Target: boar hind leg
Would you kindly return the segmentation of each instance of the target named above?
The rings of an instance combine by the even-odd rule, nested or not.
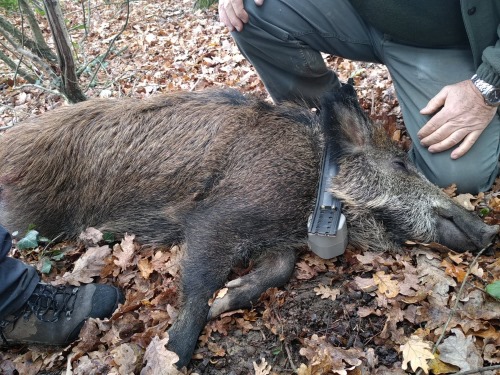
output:
[[[269,251],[257,259],[253,270],[249,274],[231,281],[226,284],[228,291],[222,298],[215,299],[209,311],[208,319],[214,318],[224,312],[238,309],[251,307],[251,303],[257,301],[261,294],[271,287],[280,287],[284,285],[289,281],[294,269],[296,258],[296,253],[294,249],[285,248],[279,250]]]

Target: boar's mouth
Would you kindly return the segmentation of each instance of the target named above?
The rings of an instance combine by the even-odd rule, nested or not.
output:
[[[446,208],[440,207],[436,209],[438,215],[436,224],[437,234],[437,242],[451,249],[459,252],[470,251],[478,251],[492,243],[499,230],[498,225],[490,226],[486,224],[478,217],[459,206],[452,205]]]

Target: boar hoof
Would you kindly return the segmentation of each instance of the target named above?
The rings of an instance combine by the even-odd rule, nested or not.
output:
[[[251,303],[257,301],[261,294],[271,287],[280,287],[287,283],[290,278],[294,268],[296,256],[295,251],[288,249],[282,249],[279,251],[271,251],[267,254],[256,261],[255,268],[252,272],[237,279],[230,281],[226,284],[228,291],[223,297],[215,299],[208,313],[207,320],[211,319],[227,311],[251,307]]]
[[[250,281],[253,277],[243,277],[231,281],[226,284],[227,292],[223,297],[215,299],[208,313],[207,320],[214,318],[227,311],[236,310],[240,308],[247,308],[251,306],[252,296],[257,294],[257,299],[261,292],[258,283],[253,285],[252,285]],[[244,279],[250,279],[247,281]]]

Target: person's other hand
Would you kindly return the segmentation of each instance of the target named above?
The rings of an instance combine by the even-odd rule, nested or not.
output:
[[[231,32],[235,30],[242,31],[244,24],[248,22],[248,13],[244,10],[243,0],[219,0],[218,8],[219,10],[219,19]],[[256,5],[260,6],[263,4],[264,0],[254,0]]]
[[[457,159],[467,153],[493,118],[497,108],[486,105],[480,92],[469,79],[452,85],[446,86],[433,98],[429,102],[419,113],[426,115],[434,115],[420,130],[417,134],[422,145],[428,148],[429,152],[434,153],[446,150],[460,143],[460,144],[451,154],[451,159]]]

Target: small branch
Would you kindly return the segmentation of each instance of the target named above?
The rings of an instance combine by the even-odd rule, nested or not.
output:
[[[57,76],[49,65],[38,56],[32,53],[31,52],[20,47],[18,47],[16,51],[23,55],[24,55],[29,58],[32,62],[36,64],[38,68],[44,71],[52,81],[56,83],[59,81],[59,77]]]
[[[291,352],[286,342],[284,343],[286,352],[292,369],[294,373],[297,373],[297,368],[294,363],[292,357]]]
[[[457,310],[460,299],[465,286],[467,284],[467,280],[475,264],[477,263],[478,259],[486,249],[486,248],[481,249],[475,257],[472,262],[469,266],[466,274],[463,280],[460,288],[456,296],[456,300],[454,305],[451,311],[447,321],[444,326],[441,334],[437,341],[433,346],[432,355],[437,351],[438,344],[439,345],[443,339],[447,329],[451,321]]]
[[[490,366],[479,368],[474,370],[470,370],[458,372],[451,375],[467,375],[471,374],[482,373],[493,370],[500,369],[500,365],[492,365],[494,366]]]
[[[463,280],[460,288],[457,293],[455,303],[444,326],[441,334],[436,342],[433,347],[432,354],[435,354],[438,348],[438,346],[444,338],[448,327],[457,310],[460,299],[465,286],[467,284],[467,280],[472,270],[478,259],[486,249],[486,248],[481,249],[475,257],[472,262],[469,266],[466,274]],[[421,375],[423,369],[419,368],[415,375]],[[479,372],[476,369],[475,372]],[[462,375],[464,373],[460,373]]]
[[[102,63],[105,61],[109,54],[115,42],[121,35],[124,31],[128,25],[129,21],[130,13],[130,0],[125,0],[126,8],[127,10],[125,22],[122,28],[119,32],[111,41],[108,47],[108,48],[99,64],[99,66],[95,71],[89,82],[89,84],[86,89],[85,91],[87,91],[90,87],[94,81],[95,78],[98,72],[102,66]]]
[[[42,32],[36,19],[35,15],[26,0],[18,0],[19,7],[26,16],[31,29],[32,34],[35,40],[36,48],[40,55],[52,62],[56,62],[57,58],[52,51],[47,45]],[[24,37],[24,31],[23,34]]]
[[[36,82],[36,78],[31,75],[23,69],[19,67],[21,60],[19,60],[19,64],[17,64],[8,56],[4,54],[2,50],[0,50],[0,60],[2,60],[8,66],[13,70],[17,71],[16,72],[30,83],[34,83]]]
[[[36,84],[25,84],[23,85],[18,87],[18,89],[29,88],[35,88],[49,93],[63,97],[66,102],[71,102],[67,96],[62,92],[57,90],[53,90]]]
[[[14,47],[18,47],[17,43],[15,43],[13,39],[17,40],[19,43],[23,43],[23,47],[25,47],[40,57],[45,59],[50,60],[54,58],[53,52],[51,51],[49,47],[44,47],[37,45],[37,43],[31,39],[25,36],[13,25],[0,14],[0,32]]]

